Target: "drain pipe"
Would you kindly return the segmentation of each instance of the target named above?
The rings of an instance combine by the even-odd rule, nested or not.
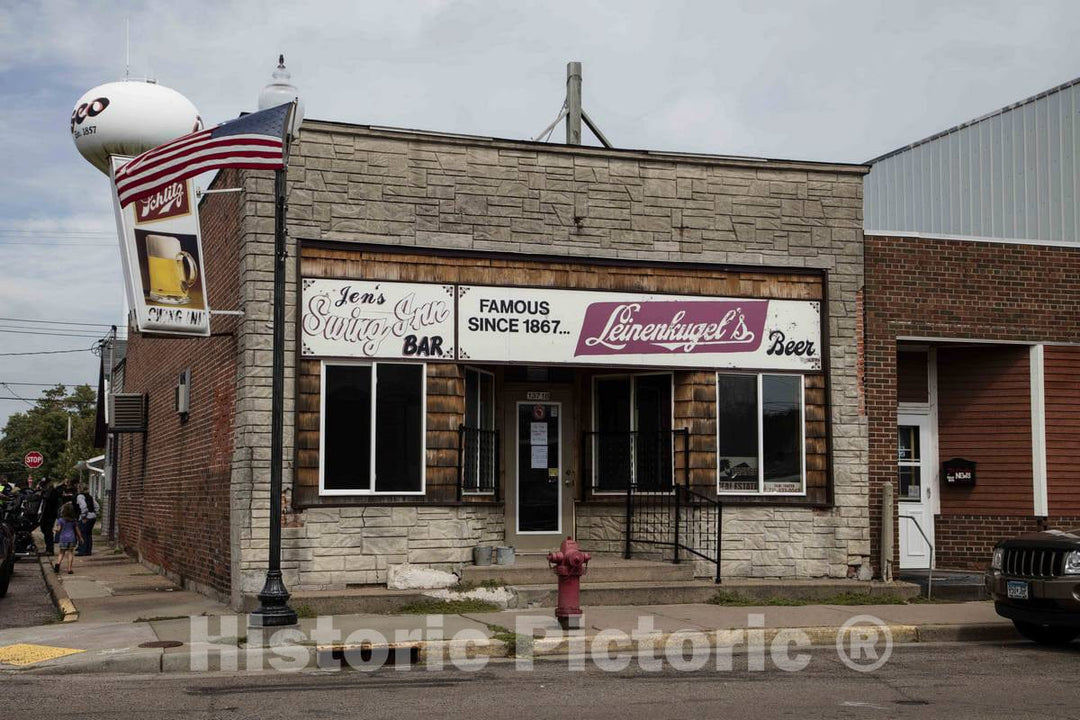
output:
[[[893,519],[894,515],[893,492],[893,486],[891,482],[883,484],[880,529],[880,556],[881,580],[889,583],[892,579],[892,563],[894,555],[894,528]]]

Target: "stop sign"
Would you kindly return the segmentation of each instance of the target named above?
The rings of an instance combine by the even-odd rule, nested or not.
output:
[[[36,469],[42,466],[44,459],[42,454],[37,451],[29,451],[24,458],[24,463],[28,469]]]

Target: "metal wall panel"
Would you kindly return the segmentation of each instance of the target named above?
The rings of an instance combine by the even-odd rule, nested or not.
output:
[[[866,231],[911,232],[948,235],[1080,243],[1080,214],[1076,209],[1080,185],[1080,123],[1076,120],[1080,107],[1080,78],[1041,94],[870,161],[872,169],[865,181],[864,215]]]

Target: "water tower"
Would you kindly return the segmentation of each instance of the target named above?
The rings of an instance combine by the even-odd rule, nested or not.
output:
[[[129,80],[103,84],[88,91],[77,101],[71,115],[71,135],[79,153],[97,169],[109,175],[109,156],[132,157],[171,140],[202,128],[202,121],[195,106],[179,92],[150,81]]]

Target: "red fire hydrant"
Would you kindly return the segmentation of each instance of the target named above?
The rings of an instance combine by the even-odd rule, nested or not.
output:
[[[589,553],[582,552],[575,541],[568,536],[562,543],[559,551],[548,554],[547,558],[550,566],[558,576],[558,599],[555,614],[561,627],[565,630],[581,628],[582,611],[580,607],[580,579],[586,572],[588,563],[591,557]]]

